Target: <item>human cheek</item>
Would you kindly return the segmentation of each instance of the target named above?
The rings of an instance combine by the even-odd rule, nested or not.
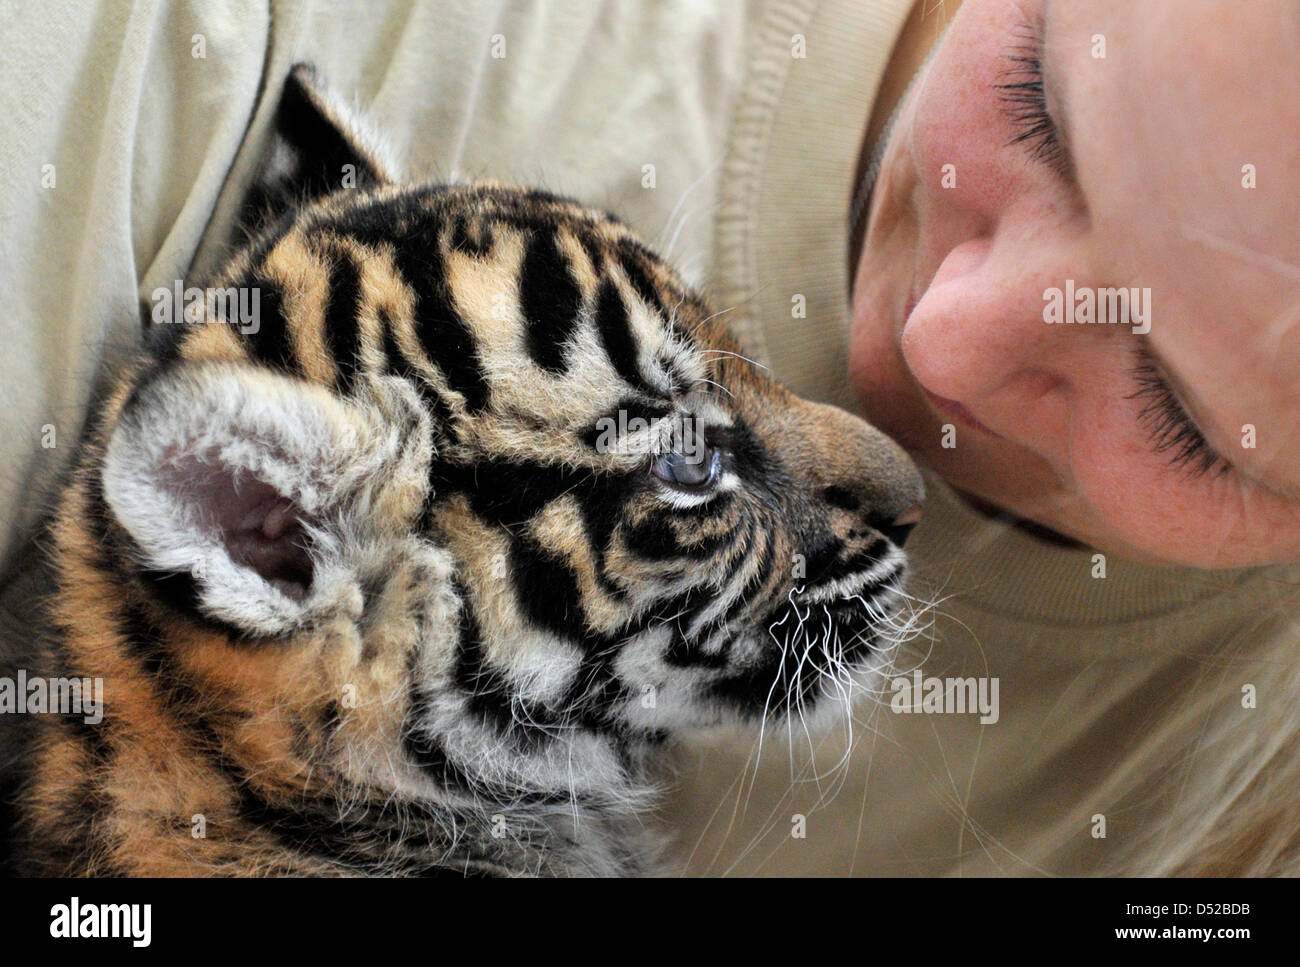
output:
[[[1100,546],[1119,542],[1154,560],[1201,567],[1228,567],[1288,560],[1300,555],[1300,510],[1259,489],[1233,471],[1196,473],[1173,464],[1168,453],[1156,452],[1134,411],[1135,403],[1120,385],[1092,397],[1070,433],[1071,490],[1087,505],[1094,520],[1103,522],[1110,539],[1099,533],[1092,541]]]

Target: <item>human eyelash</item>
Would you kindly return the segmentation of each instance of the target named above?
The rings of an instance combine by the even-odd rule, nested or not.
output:
[[[1005,80],[993,85],[1008,118],[1017,130],[1017,134],[1007,145],[1025,145],[1033,159],[1061,173],[1067,166],[1067,159],[1058,130],[1048,111],[1041,61],[1042,26],[1026,22],[1017,29],[1021,42],[1010,48],[1002,56],[1008,66],[998,75]]]
[[[1131,373],[1139,389],[1125,398],[1145,400],[1138,416],[1138,422],[1148,430],[1150,442],[1157,454],[1171,452],[1170,461],[1175,468],[1186,470],[1193,478],[1212,472],[1219,476],[1232,466],[1213,449],[1178,398],[1144,343],[1138,342],[1139,358]]]

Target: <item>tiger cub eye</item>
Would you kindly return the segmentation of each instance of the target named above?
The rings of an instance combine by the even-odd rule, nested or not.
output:
[[[656,459],[651,466],[652,473],[661,480],[675,487],[692,490],[706,490],[716,483],[719,473],[719,460],[717,451],[702,445],[690,454],[676,451],[663,454]]]

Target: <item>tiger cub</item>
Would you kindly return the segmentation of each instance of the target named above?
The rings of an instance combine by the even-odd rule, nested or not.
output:
[[[543,192],[491,184],[400,185],[304,65],[285,85],[273,165],[250,206],[271,213],[214,287],[257,295],[256,325],[242,325],[210,301],[185,325],[158,326],[95,417],[52,525],[55,579],[49,671],[104,680],[104,720],[45,716],[22,802],[22,866],[29,873],[103,875],[621,875],[654,871],[658,841],[638,815],[656,802],[655,757],[676,734],[725,722],[821,718],[888,656],[889,626],[902,605],[903,538],[919,512],[921,480],[899,447],[857,417],[794,397],[744,358],[704,299],[612,217]],[[334,190],[345,171],[357,184]]]

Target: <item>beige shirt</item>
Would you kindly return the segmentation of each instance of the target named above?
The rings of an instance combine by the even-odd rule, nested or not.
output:
[[[540,185],[615,210],[707,288],[747,343],[803,395],[847,405],[847,212],[862,134],[885,64],[911,0],[656,0],[652,3],[512,2],[453,4],[254,2],[109,5],[90,16],[69,0],[23,15],[3,7],[0,107],[9,129],[2,144],[0,276],[9,299],[0,320],[0,446],[0,573],[10,568],[82,424],[94,374],[112,347],[139,339],[139,304],[157,287],[206,271],[221,260],[232,215],[262,151],[277,89],[292,62],[311,59],[384,130],[412,177],[491,177]],[[754,737],[701,737],[682,752],[680,784],[663,819],[676,831],[672,868],[695,873],[948,874],[1179,870],[1187,854],[1227,825],[1235,803],[1296,788],[1296,705],[1297,568],[1212,572],[1132,566],[1112,558],[1099,578],[1091,553],[1062,549],[978,514],[932,478],[925,519],[911,541],[919,598],[938,598],[933,627],[898,660],[928,676],[998,678],[999,719],[983,726],[974,714],[896,714],[885,694],[858,707],[849,756],[844,734],[808,739],[797,726],[767,733],[756,777],[748,771]],[[807,318],[791,317],[792,297],[806,297]],[[1242,707],[1244,687],[1254,686],[1255,708]],[[805,767],[810,744],[820,769]]]

